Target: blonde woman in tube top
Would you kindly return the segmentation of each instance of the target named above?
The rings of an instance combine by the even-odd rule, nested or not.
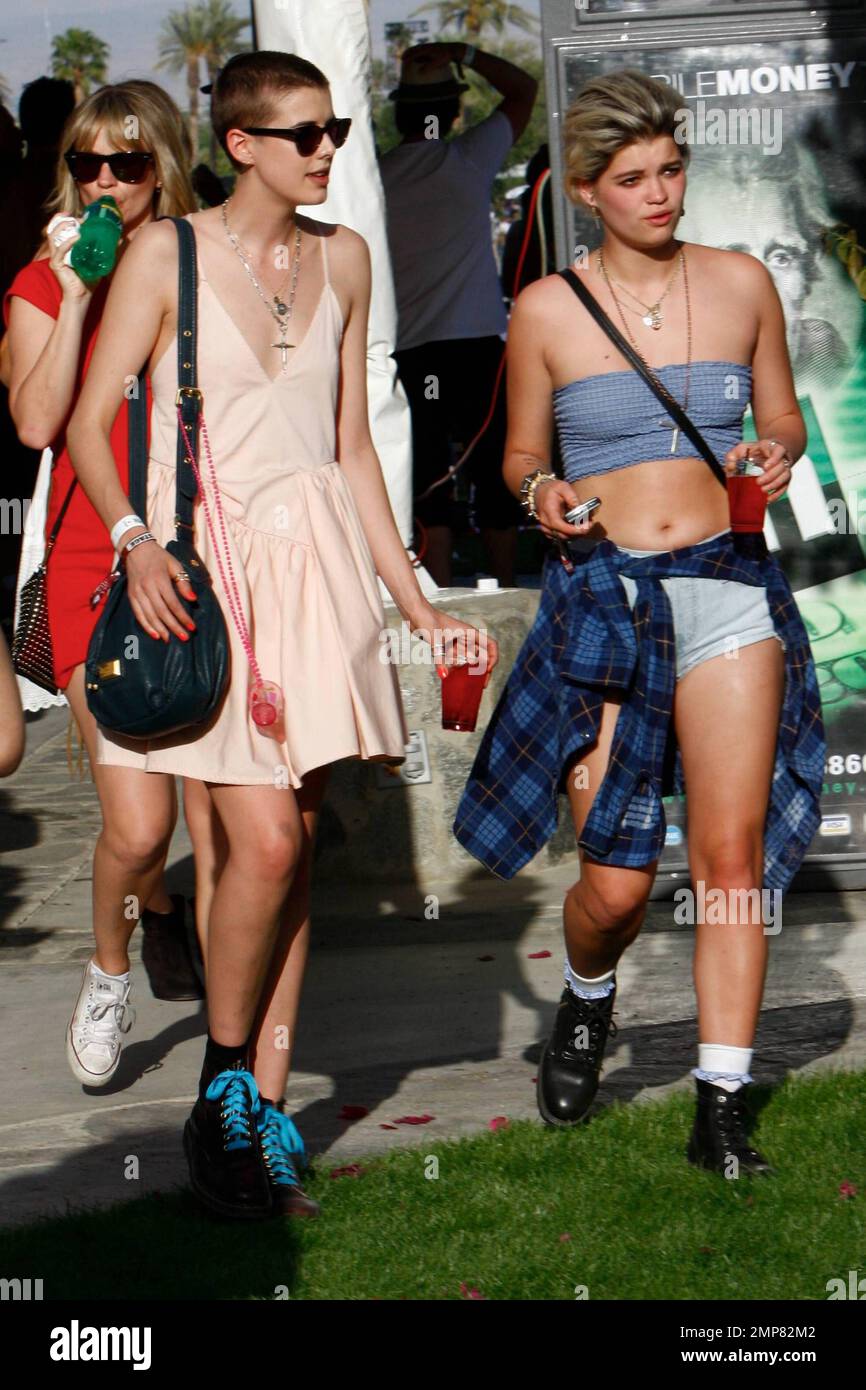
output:
[[[818,826],[824,743],[816,678],[807,637],[786,579],[759,535],[733,538],[727,489],[559,272],[532,284],[519,295],[511,318],[507,348],[509,416],[504,477],[552,542],[538,614],[485,733],[453,823],[458,841],[500,877],[510,878],[555,830],[559,795],[567,795],[578,841],[580,876],[564,900],[565,987],[538,1073],[538,1104],[546,1123],[569,1126],[584,1119],[595,1097],[613,1009],[618,961],[641,929],[665,836],[662,795],[685,790],[698,1022],[695,1122],[684,1156],[692,1163],[730,1176],[773,1171],[752,1143],[746,1099],[771,935],[778,933],[780,901]],[[674,234],[683,209],[689,151],[679,140],[678,100],[673,90],[636,72],[621,72],[585,85],[564,118],[566,193],[596,217],[602,243],[571,269],[698,427],[727,474],[748,454],[764,469],[759,484],[771,504],[784,493],[807,440],[786,346],[784,314],[770,274],[752,255],[683,242]],[[554,421],[564,462],[564,480],[548,472]],[[599,500],[589,519],[572,526],[564,514],[592,497]],[[743,441],[743,416],[750,403],[758,441]]]

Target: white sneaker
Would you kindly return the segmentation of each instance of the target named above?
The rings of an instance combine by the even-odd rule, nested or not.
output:
[[[123,1035],[129,1032],[135,1020],[135,1011],[129,1003],[131,984],[101,976],[94,971],[92,959],[85,965],[83,982],[67,1034],[67,1057],[73,1073],[80,1082],[92,1086],[103,1086],[111,1079],[119,1062]]]

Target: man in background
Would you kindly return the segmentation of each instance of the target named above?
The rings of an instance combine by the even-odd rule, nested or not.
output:
[[[468,445],[484,424],[491,407],[507,329],[507,317],[491,235],[490,209],[492,184],[509,151],[529,122],[538,86],[534,78],[508,61],[457,42],[415,45],[403,55],[400,85],[389,95],[395,102],[395,120],[403,141],[380,159],[398,314],[395,360],[412,412],[414,513],[427,532],[424,563],[440,587],[450,586],[454,522],[454,486],[451,480],[423,494],[449,470],[451,440]],[[503,369],[492,417],[465,464],[474,485],[474,510],[489,570],[503,587],[513,585],[520,506],[504,484],[502,473],[507,421]],[[460,97],[468,85],[454,79],[448,63],[470,65],[505,97],[488,118],[446,142],[446,137],[460,113]]]

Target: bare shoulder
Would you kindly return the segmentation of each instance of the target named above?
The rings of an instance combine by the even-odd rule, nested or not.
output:
[[[690,265],[698,269],[701,274],[712,277],[735,292],[748,295],[759,293],[772,283],[772,277],[763,262],[749,253],[731,249],[710,247],[696,243],[684,243]]]
[[[149,223],[139,229],[132,240],[127,254],[131,255],[135,252],[136,259],[149,260],[155,258],[160,261],[167,261],[173,256],[176,262],[177,254],[177,235],[173,221],[167,218],[162,218]]]
[[[125,281],[132,274],[140,285],[147,284],[149,295],[165,288],[167,296],[168,287],[174,285],[177,273],[178,255],[176,230],[170,220],[162,219],[143,226],[136,233],[122,259],[119,269],[125,270]]]
[[[553,273],[532,282],[520,291],[513,304],[509,321],[508,335],[510,339],[514,335],[529,345],[540,348],[546,360],[545,344],[561,332],[562,315],[568,306],[568,298],[572,293],[559,274]]]
[[[557,303],[561,302],[562,277],[554,273],[532,282],[521,290],[514,301],[512,309],[512,318],[515,314],[528,324],[543,320],[553,311]]]
[[[327,223],[299,214],[298,221],[301,230],[325,239],[328,264],[328,274],[342,314],[344,325],[348,323],[353,304],[360,297],[369,300],[371,293],[371,258],[368,244],[363,236],[346,225]]]
[[[306,231],[315,236],[326,238],[329,264],[357,265],[365,260],[369,260],[369,247],[364,237],[356,231],[346,225],[329,223],[299,215],[297,219],[302,231]]]

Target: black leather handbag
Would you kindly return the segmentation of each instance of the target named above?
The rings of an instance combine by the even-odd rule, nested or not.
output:
[[[177,597],[197,625],[185,642],[170,632],[168,642],[152,638],[139,624],[130,605],[125,569],[118,560],[104,609],[91,636],[85,667],[86,701],[97,722],[107,730],[132,739],[147,739],[166,735],[207,721],[220,705],[229,680],[229,644],[225,620],[207,570],[194,547],[193,505],[197,495],[197,482],[177,429],[175,538],[164,547],[187,573],[198,602]],[[173,217],[179,240],[178,349],[178,405],[198,463],[198,421],[202,397],[196,386],[197,275],[194,232],[187,220]],[[129,401],[130,500],[135,513],[146,518],[147,419],[144,373],[138,379],[136,396]]]

